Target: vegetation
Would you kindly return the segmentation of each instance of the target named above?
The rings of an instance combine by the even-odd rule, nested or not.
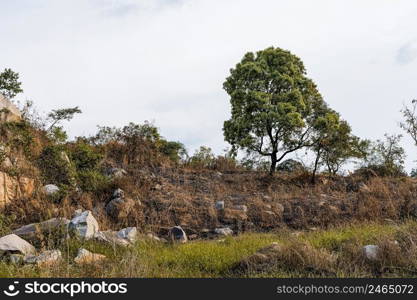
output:
[[[183,245],[166,244],[143,238],[131,248],[116,248],[92,241],[83,242],[75,239],[69,240],[59,247],[65,257],[62,262],[49,268],[27,265],[23,266],[10,264],[4,262],[0,263],[0,277],[181,277],[185,278],[218,277],[340,277],[417,277],[416,249],[415,244],[417,237],[415,231],[417,225],[415,221],[408,221],[402,224],[383,224],[373,223],[353,224],[342,227],[337,227],[326,230],[299,232],[297,236],[285,229],[270,234],[244,234],[237,237],[227,237],[222,239],[194,241]],[[236,267],[241,261],[272,242],[282,245],[282,250],[271,257],[270,265],[260,268],[254,265],[243,271]],[[73,260],[80,247],[106,255],[109,260],[100,264],[81,266],[74,264]],[[379,260],[375,262],[366,260],[362,252],[362,245],[375,244],[383,249]]]
[[[6,68],[3,72],[0,73],[0,94],[2,94],[8,98],[10,99],[14,98],[17,94],[24,92],[23,91],[21,87],[21,83],[19,80],[19,73],[14,72],[10,68]]]

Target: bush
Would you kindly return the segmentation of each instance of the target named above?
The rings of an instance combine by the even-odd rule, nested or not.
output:
[[[70,150],[70,155],[75,166],[78,171],[95,170],[98,166],[98,165],[103,158],[103,155],[97,151],[94,147],[86,143],[81,141],[76,143]]]
[[[63,146],[57,145],[52,145],[45,147],[43,151],[42,151],[38,160],[38,166],[42,173],[43,181],[48,184],[51,183],[61,185],[74,186],[75,184],[76,172],[74,167],[69,160],[64,150]]]
[[[96,170],[86,170],[82,171],[79,171],[77,175],[78,175],[78,179],[79,185],[82,190],[86,192],[94,192],[100,190],[106,186],[110,181],[110,179]]]

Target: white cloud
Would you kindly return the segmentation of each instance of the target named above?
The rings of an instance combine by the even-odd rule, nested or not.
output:
[[[58,107],[79,105],[85,112],[68,126],[71,135],[92,134],[96,125],[122,125],[132,121],[154,120],[168,138],[185,142],[191,149],[203,144],[210,146],[219,153],[225,148],[221,128],[230,111],[227,94],[222,90],[222,84],[229,71],[247,51],[255,51],[272,45],[288,49],[302,58],[310,76],[316,81],[325,99],[351,123],[356,134],[368,138],[381,138],[385,132],[398,132],[399,111],[403,103],[417,97],[416,60],[408,59],[408,65],[397,64],[399,49],[417,38],[414,28],[417,28],[417,2],[410,0],[335,1],[331,0],[261,0],[257,1],[241,0],[193,0],[171,1],[167,0],[71,1],[18,1],[6,0],[0,2],[0,68],[10,67],[21,73],[26,97],[33,99],[39,107],[46,111]],[[410,155],[408,166],[412,164],[414,148],[409,140],[405,145]],[[411,57],[406,47],[405,57]]]

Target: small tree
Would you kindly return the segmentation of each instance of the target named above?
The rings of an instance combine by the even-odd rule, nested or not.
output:
[[[17,73],[8,68],[7,68],[1,73],[0,74],[0,94],[2,94],[6,97],[10,99],[14,98],[15,96],[23,91],[21,88],[21,82],[19,82],[19,73]]]
[[[417,146],[417,114],[416,110],[417,104],[417,99],[413,99],[415,100],[412,100],[412,104],[410,107],[406,106],[401,110],[402,113],[405,121],[400,123],[400,127],[407,132],[413,140],[416,146]]]
[[[404,170],[405,150],[399,145],[402,135],[394,135],[384,134],[385,140],[378,140],[374,143],[370,149],[369,153],[366,160],[367,164],[367,168],[375,171],[378,175],[383,176],[399,176],[404,174]]]
[[[54,110],[50,113],[48,114],[48,118],[52,121],[47,131],[51,131],[54,127],[55,126],[64,120],[69,121],[73,118],[75,114],[79,114],[83,112],[78,107],[71,108],[67,108]]]
[[[304,147],[308,144],[308,138],[312,127],[312,123],[324,102],[313,81],[305,76],[306,72],[302,61],[296,56],[285,50],[271,47],[256,53],[248,52],[230,73],[224,84],[224,88],[229,95],[232,108],[230,119],[224,122],[223,128],[225,140],[231,144],[234,150],[243,149],[249,153],[254,152],[262,156],[269,157],[270,161],[270,174],[274,173],[277,164],[288,154]]]
[[[312,137],[312,144],[311,148],[314,152],[316,157],[314,162],[314,166],[312,178],[312,182],[314,183],[316,173],[320,165],[325,165],[330,174],[336,174],[343,163],[352,158],[365,158],[368,141],[362,141],[357,137],[351,134],[351,128],[345,120],[341,120],[339,114],[333,110],[327,109],[327,112],[317,119],[314,126],[314,133]]]

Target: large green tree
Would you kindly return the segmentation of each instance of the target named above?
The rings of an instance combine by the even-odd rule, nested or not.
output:
[[[243,149],[250,153],[255,153],[270,158],[270,174],[274,172],[277,164],[288,154],[309,145],[313,125],[319,114],[323,113],[325,104],[314,82],[306,76],[306,71],[302,61],[298,57],[283,49],[271,47],[256,53],[249,52],[243,58],[230,72],[230,76],[225,81],[224,88],[230,97],[231,108],[231,118],[225,122],[223,128],[225,140],[231,144],[234,150]]]

